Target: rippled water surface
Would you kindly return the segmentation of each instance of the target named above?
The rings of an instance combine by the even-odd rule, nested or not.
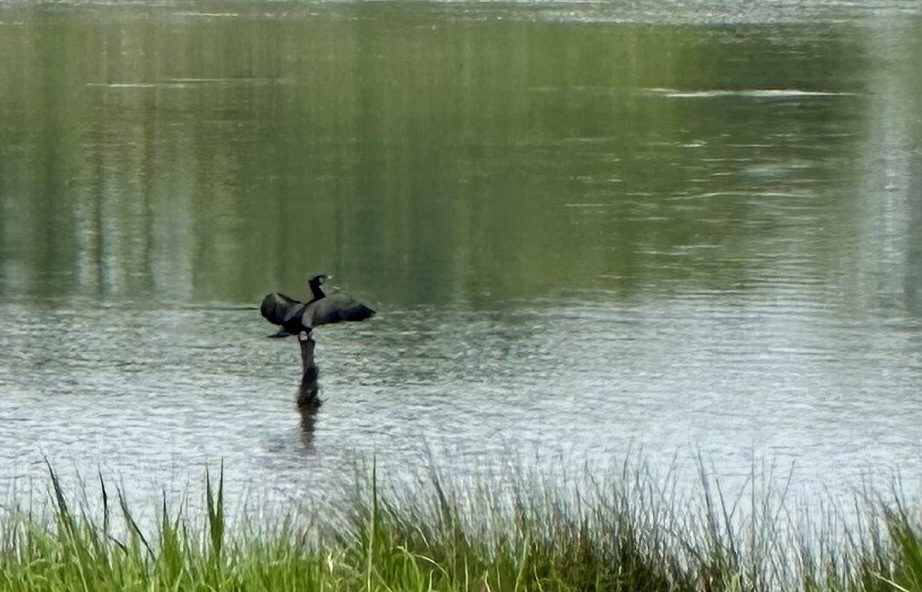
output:
[[[911,3],[776,3],[762,10],[732,2],[679,9],[641,2],[621,11],[600,4],[364,4],[232,3],[34,7],[0,3],[0,484],[17,492],[45,479],[44,459],[67,475],[111,475],[137,499],[199,487],[205,468],[224,464],[232,496],[250,496],[274,508],[334,494],[357,460],[375,458],[379,473],[400,478],[430,464],[466,479],[492,475],[513,466],[549,469],[611,466],[639,454],[658,471],[694,481],[696,457],[732,488],[745,482],[754,467],[776,465],[799,496],[847,495],[867,480],[886,483],[898,472],[915,492],[922,463],[922,147],[922,19]],[[256,308],[263,294],[276,290],[303,297],[307,275],[322,271],[380,312],[366,323],[320,327],[314,332],[324,405],[316,415],[300,416],[293,403],[301,366],[295,340],[274,340]]]

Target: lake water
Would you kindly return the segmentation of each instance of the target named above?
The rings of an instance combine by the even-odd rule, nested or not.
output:
[[[44,458],[68,478],[104,473],[137,500],[200,487],[205,469],[224,463],[229,495],[280,508],[335,494],[358,460],[376,458],[378,473],[397,480],[432,465],[461,479],[488,480],[512,465],[540,471],[590,471],[639,456],[659,472],[694,481],[698,456],[730,490],[743,485],[754,467],[774,466],[799,498],[846,497],[868,480],[886,486],[898,472],[912,493],[922,486],[922,21],[918,2],[711,2],[685,6],[643,0],[631,3],[376,3],[210,2],[46,5],[0,2],[0,496],[46,483]],[[323,407],[303,419],[293,405],[301,365],[296,341],[266,339],[273,330],[255,309],[268,291],[304,297],[308,275],[323,272],[380,312],[372,321],[315,330]]]

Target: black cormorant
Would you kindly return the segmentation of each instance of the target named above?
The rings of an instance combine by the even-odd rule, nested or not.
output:
[[[319,325],[347,321],[362,321],[374,315],[375,311],[348,295],[340,292],[335,292],[328,295],[323,292],[322,285],[327,276],[319,275],[311,277],[308,283],[312,293],[312,299],[307,302],[301,302],[280,293],[268,294],[263,300],[260,308],[262,316],[272,323],[281,326],[280,336],[290,334],[295,335],[303,331],[309,331]]]

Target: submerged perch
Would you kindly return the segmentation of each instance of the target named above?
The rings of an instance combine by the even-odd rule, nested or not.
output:
[[[305,411],[316,410],[322,403],[319,397],[319,386],[317,380],[319,372],[314,360],[314,352],[316,344],[308,331],[301,331],[298,336],[302,361],[302,379],[297,395],[297,405],[300,410]]]

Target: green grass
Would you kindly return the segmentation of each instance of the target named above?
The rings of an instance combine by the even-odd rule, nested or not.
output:
[[[376,474],[357,480],[354,496],[318,515],[281,517],[271,524],[248,524],[245,517],[230,529],[225,511],[223,476],[206,475],[204,515],[198,519],[169,511],[165,499],[150,533],[143,530],[119,489],[112,493],[99,478],[101,517],[92,517],[87,501],[75,506],[50,467],[49,513],[3,509],[0,519],[0,591],[243,591],[278,590],[317,591],[457,591],[488,592],[549,591],[746,591],[750,590],[865,591],[922,590],[922,523],[897,495],[892,502],[862,498],[856,504],[863,521],[847,529],[834,527],[808,535],[799,530],[785,505],[769,492],[754,492],[749,499],[729,499],[704,477],[700,493],[688,497],[663,488],[641,471],[628,471],[563,491],[525,478],[514,479],[512,484],[453,485],[432,473],[412,490],[381,490]]]

